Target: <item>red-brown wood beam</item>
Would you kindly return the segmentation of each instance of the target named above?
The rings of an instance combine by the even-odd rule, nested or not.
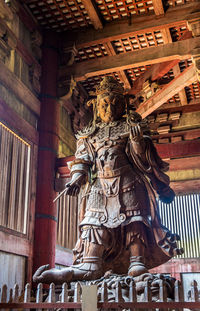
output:
[[[56,195],[54,190],[55,170],[55,165],[58,148],[59,138],[58,134],[59,126],[59,105],[57,101],[56,85],[57,79],[58,60],[57,39],[56,35],[50,32],[44,33],[44,41],[42,49],[42,75],[41,86],[42,90],[41,95],[41,111],[39,123],[39,141],[38,164],[38,175],[37,182],[36,203],[35,230],[33,272],[40,266],[49,263],[52,268],[55,263],[56,232],[57,222],[57,214],[56,207],[53,201]]]
[[[96,8],[92,1],[93,0],[82,0],[82,2],[90,18],[90,21],[91,19],[93,25],[96,30],[104,28],[103,27],[103,25],[100,19]]]
[[[93,76],[107,74],[116,71],[124,70],[141,66],[161,63],[166,61],[181,60],[190,59],[195,49],[199,48],[199,38],[191,38],[186,40],[170,43],[160,46],[143,49],[142,50],[132,51],[111,56],[104,57],[99,59],[85,61],[85,62],[75,64],[72,66],[64,66],[60,67],[59,72],[59,76],[61,77],[69,73],[73,75],[76,81],[82,81],[88,78]]]
[[[154,9],[155,15],[159,16],[160,15],[164,15],[164,10],[162,2],[162,0],[152,0],[153,5]]]
[[[161,144],[157,144],[155,145],[158,153],[162,159],[167,159],[179,158],[191,156],[196,156],[200,155],[200,140],[198,139],[196,140],[186,141],[176,142],[178,143]]]
[[[174,68],[175,72],[175,76],[176,76],[181,73],[180,72],[180,68],[178,73],[178,69],[179,67],[178,65],[179,61],[178,59],[176,60],[168,61],[156,64],[153,65],[137,78],[133,85],[133,86],[130,91],[129,89],[129,94],[136,94],[142,90],[143,84],[147,79],[151,79],[151,81],[154,81],[163,77],[167,72],[173,68]],[[164,39],[165,44],[170,43],[172,43],[171,35],[168,28],[162,30],[162,34]],[[191,38],[192,36],[192,32],[190,31],[186,31],[181,37],[179,40],[180,41]]]
[[[93,29],[88,29],[87,32],[83,32],[71,31],[66,34],[63,34],[63,41],[67,43],[70,40],[75,40],[77,48],[87,47],[91,45],[101,44],[110,41],[116,40],[123,37],[133,36],[133,35],[159,30],[163,28],[167,28],[179,26],[188,20],[191,20],[199,17],[199,12],[200,6],[198,2],[192,2],[181,6],[177,6],[173,8],[169,8],[163,17],[155,19],[155,15],[143,16],[134,16],[129,25],[128,20],[124,20],[124,19],[106,23],[101,31],[96,31]]]
[[[168,100],[173,96],[183,89],[185,87],[193,83],[198,80],[198,75],[194,65],[192,65],[186,69],[169,83],[168,84],[164,86],[158,91],[148,100],[143,103],[138,107],[137,112],[142,115],[143,118],[147,116],[160,107]]]
[[[172,68],[179,63],[179,62],[178,58],[177,60],[169,61],[153,65],[148,69],[140,76],[136,79],[131,90],[129,90],[128,94],[133,94],[135,95],[142,90],[143,85],[146,80],[151,78],[151,81],[154,81],[161,78],[164,75]]]

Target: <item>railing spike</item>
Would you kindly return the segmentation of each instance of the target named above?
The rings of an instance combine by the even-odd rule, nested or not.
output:
[[[49,291],[48,302],[50,303],[54,303],[56,301],[55,292],[55,285],[56,284],[52,283],[50,285]]]
[[[162,279],[159,281],[159,301],[162,302],[166,302],[167,300],[167,295],[166,286]]]
[[[24,302],[26,303],[30,302],[30,295],[31,297],[30,292],[31,290],[30,285],[28,282],[25,287],[24,298]]]
[[[9,292],[9,298],[8,302],[11,303],[13,302],[13,289],[11,288]]]
[[[198,287],[197,287],[198,285],[196,281],[197,280],[193,280],[191,283],[191,301],[194,302],[198,302]]]
[[[144,301],[147,302],[151,302],[152,300],[152,294],[150,286],[151,285],[150,280],[149,280],[145,282],[144,295]]]
[[[61,302],[64,302],[62,303],[67,302],[68,302],[68,288],[67,283],[63,283],[62,286],[61,298]]]
[[[41,303],[43,299],[43,284],[41,283],[40,282],[37,286],[36,299],[36,303]]]
[[[102,284],[101,296],[101,300],[99,301],[103,302],[107,302],[108,300],[108,293],[107,282],[104,281]]]
[[[181,282],[178,280],[176,280],[174,286],[174,296],[175,302],[182,302],[183,300],[183,290]]]
[[[3,303],[7,302],[7,286],[5,283],[2,287],[1,296],[1,303]]]
[[[115,302],[119,303],[122,302],[123,302],[122,294],[121,283],[118,281],[116,281],[115,294]]]
[[[79,282],[77,282],[76,284],[75,282],[74,293],[74,302],[78,302],[77,303],[81,301],[81,286]]]
[[[136,288],[135,283],[133,280],[131,280],[129,286],[129,302],[137,302]]]
[[[14,285],[13,296],[13,302],[16,302],[16,304],[19,300],[19,285],[17,284]]]

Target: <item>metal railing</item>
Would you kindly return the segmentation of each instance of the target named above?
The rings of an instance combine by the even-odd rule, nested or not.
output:
[[[9,310],[14,309],[24,309],[28,310],[32,309],[39,310],[66,310],[71,309],[76,310],[91,311],[112,309],[117,310],[157,310],[182,310],[186,308],[190,310],[200,310],[200,302],[197,284],[196,280],[191,283],[190,296],[190,301],[183,301],[183,290],[180,281],[175,281],[174,292],[174,301],[169,301],[166,294],[166,289],[164,283],[159,283],[159,296],[157,301],[152,301],[152,292],[150,286],[150,282],[147,281],[145,287],[142,301],[138,301],[138,297],[136,291],[135,283],[132,281],[129,285],[129,293],[128,302],[125,302],[123,298],[120,282],[117,283],[115,287],[115,301],[109,302],[108,291],[106,283],[104,284],[99,292],[97,285],[89,285],[91,286],[81,285],[78,281],[75,285],[73,291],[68,287],[67,283],[63,283],[62,287],[58,288],[52,283],[50,286],[47,295],[47,289],[43,290],[42,284],[38,284],[35,295],[32,295],[30,284],[26,284],[25,289],[22,293],[19,293],[19,286],[15,284],[14,289],[8,290],[6,285],[3,285],[1,292],[0,309],[5,309]]]

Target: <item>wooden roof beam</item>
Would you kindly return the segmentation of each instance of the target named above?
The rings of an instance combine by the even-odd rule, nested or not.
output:
[[[59,76],[64,76],[68,74],[72,74],[76,81],[82,81],[90,77],[98,75],[102,75],[116,71],[119,71],[146,65],[158,64],[166,61],[179,60],[184,60],[190,58],[193,50],[198,49],[200,45],[198,37],[171,43],[160,46],[148,48],[140,50],[123,53],[117,55],[104,57],[98,59],[86,61],[81,63],[74,64],[73,66],[64,66],[59,69]]]
[[[123,82],[124,86],[125,89],[127,90],[131,89],[131,85],[124,71],[122,70],[121,70],[117,72],[119,76],[121,81]],[[105,45],[107,49],[108,53],[109,56],[113,56],[116,55],[115,49],[114,49],[112,44],[111,42],[107,42]]]
[[[91,0],[82,0],[82,2],[87,12],[89,17],[90,17],[90,21],[91,20],[93,25],[96,30],[104,28],[103,27],[103,25],[98,14],[98,13],[97,9],[93,3],[93,1]]]
[[[164,15],[164,10],[162,2],[162,0],[152,0],[154,9],[155,15],[159,16],[160,15]]]
[[[187,68],[169,83],[166,85],[161,89],[154,94],[150,99],[143,103],[138,107],[137,112],[142,115],[143,118],[147,116],[157,109],[166,102],[172,97],[179,92],[185,87],[195,82],[198,78],[198,74],[194,65],[191,66]]]
[[[137,33],[153,31],[160,30],[166,28],[175,27],[181,23],[187,21],[192,20],[199,17],[200,5],[198,2],[192,2],[189,4],[187,4],[181,7],[169,8],[163,17],[155,19],[155,15],[145,16],[134,16],[134,18],[130,24],[127,20],[115,21],[105,24],[103,29],[98,31],[91,29],[87,29],[87,33],[86,31],[71,31],[63,34],[63,42],[75,41],[76,45],[78,49],[86,46],[93,45],[110,41],[120,38],[123,36],[130,36]]]
[[[178,93],[181,105],[184,106],[188,104],[186,93],[184,88]],[[178,64],[174,66],[173,69],[174,76],[176,77],[181,73],[179,65]]]

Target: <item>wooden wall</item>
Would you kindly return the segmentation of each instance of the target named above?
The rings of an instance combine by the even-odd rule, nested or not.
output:
[[[0,235],[0,264],[3,269],[0,279],[12,286],[17,280],[23,286],[24,282],[31,281],[32,272],[33,237],[35,206],[37,163],[38,141],[37,125],[40,112],[40,102],[38,98],[40,90],[40,85],[39,81],[41,68],[39,62],[41,55],[40,51],[41,35],[37,30],[36,25],[26,18],[27,14],[17,2],[10,2],[9,6],[2,0],[0,2],[0,123],[0,142],[1,176],[0,180],[1,194],[1,212]]]

